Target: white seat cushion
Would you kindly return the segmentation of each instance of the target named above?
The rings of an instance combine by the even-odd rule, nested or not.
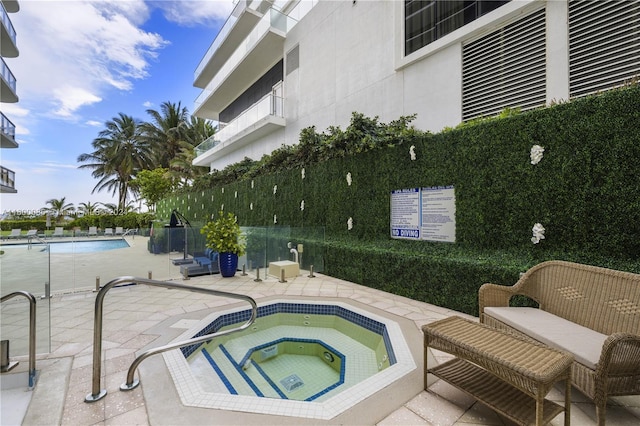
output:
[[[522,307],[489,307],[484,309],[484,313],[539,341],[552,347],[572,353],[578,362],[594,370],[599,360],[603,344],[608,336],[539,309]]]

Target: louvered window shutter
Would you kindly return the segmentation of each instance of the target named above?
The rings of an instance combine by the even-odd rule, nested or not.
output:
[[[462,117],[465,121],[476,117],[496,115],[506,107],[517,108],[525,110],[543,106],[546,100],[546,63],[545,10],[541,9],[526,17],[512,23],[498,30],[463,45],[462,92]]]

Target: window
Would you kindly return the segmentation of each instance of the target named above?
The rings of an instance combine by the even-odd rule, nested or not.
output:
[[[510,0],[498,1],[485,1],[481,0],[471,1],[443,0],[428,1],[424,0],[405,0],[405,56],[412,53],[455,30],[473,21],[483,15],[507,3]]]
[[[295,70],[299,68],[299,45],[297,45],[289,51],[286,56],[286,75],[288,75]]]
[[[228,123],[240,115],[261,99],[267,94],[271,93],[274,85],[283,80],[283,60],[281,60],[275,65],[257,81],[230,104],[219,114],[219,121],[223,123]]]

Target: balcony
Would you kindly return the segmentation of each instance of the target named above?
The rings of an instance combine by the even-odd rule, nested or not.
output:
[[[0,166],[0,193],[17,193],[17,190],[15,188],[15,173],[11,170],[4,167]]]
[[[269,9],[247,37],[237,46],[234,52],[214,76],[195,102],[194,115],[210,119],[217,120],[219,112],[227,106],[241,93],[257,80],[278,61],[283,57],[284,43],[287,33],[298,21],[273,9]]]
[[[205,88],[207,84],[215,75],[233,53],[236,46],[243,41],[263,16],[264,12],[260,12],[264,7],[265,1],[258,1],[242,0],[237,3],[228,19],[218,33],[216,37],[196,69],[194,75],[194,87]]]
[[[5,62],[4,59],[0,58],[0,70],[1,74],[0,83],[0,102],[13,103],[18,102],[18,97],[16,91],[16,80],[14,76]]]
[[[0,56],[5,57],[18,57],[18,52],[16,40],[16,32],[3,3],[0,1],[0,19],[3,23],[0,27]]]
[[[4,114],[0,112],[0,148],[17,148],[18,144],[15,140],[15,126]]]
[[[268,94],[241,114],[237,118],[226,124],[220,123],[221,129],[195,148],[195,157],[193,164],[197,166],[209,166],[212,161],[244,146],[276,130],[285,126],[284,111],[284,102],[283,98]]]

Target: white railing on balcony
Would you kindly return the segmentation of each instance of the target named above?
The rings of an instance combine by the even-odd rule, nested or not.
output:
[[[220,130],[199,145],[195,147],[195,152],[196,158],[223,142],[228,140],[237,135],[259,121],[269,116],[284,117],[284,99],[272,94],[268,94],[254,104],[229,123],[220,123]]]
[[[238,1],[233,10],[218,33],[207,51],[201,60],[194,73],[194,80],[197,80],[200,75],[215,52],[226,38],[233,27],[238,18],[247,7],[247,4],[252,2],[245,0]]]
[[[15,77],[6,64],[4,60],[5,59],[0,58],[1,64],[1,76],[12,89],[15,94],[16,91],[16,81]]]
[[[249,52],[253,50],[255,46],[263,37],[268,32],[272,29],[280,30],[285,34],[298,22],[294,19],[274,9],[270,9],[258,23],[249,35],[238,46],[235,51],[221,68],[212,80],[208,83],[206,87],[196,99],[194,103],[196,109],[209,98],[212,93],[230,74]]]
[[[5,9],[4,5],[0,1],[0,18],[14,44],[16,44],[16,32],[10,18],[9,18],[8,14]]]
[[[220,142],[217,138],[217,134],[215,134],[211,136],[194,148],[195,156],[196,158],[218,145]]]
[[[14,189],[15,189],[15,173],[11,170],[4,167],[0,166],[0,185]]]
[[[269,94],[261,99],[230,122],[225,124],[217,134],[218,138],[222,141],[228,140],[233,136],[238,134],[252,125],[269,116],[283,117],[283,98]]]
[[[234,27],[238,19],[247,8],[262,14],[269,9],[264,7],[269,5],[269,3],[262,0],[236,0],[236,4],[230,15],[225,22],[212,43],[198,65],[194,73],[194,81],[198,79],[206,66],[220,46],[226,39],[231,31]]]
[[[1,111],[0,113],[0,132],[13,139],[15,139],[15,126]]]
[[[316,6],[319,0],[303,0],[298,3],[287,15],[291,17],[297,21],[299,21],[312,9]]]

